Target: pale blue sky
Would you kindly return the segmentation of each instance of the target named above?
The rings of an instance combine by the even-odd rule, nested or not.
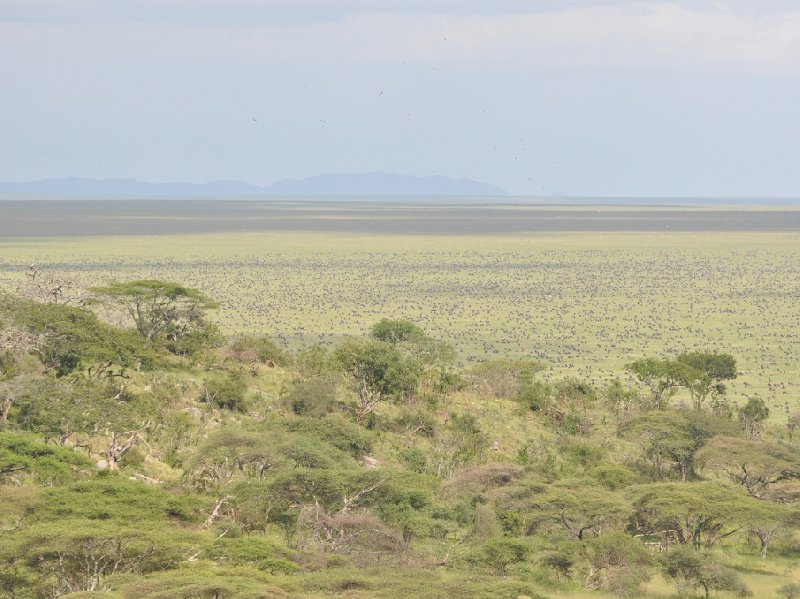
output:
[[[129,177],[153,181],[202,182],[215,179],[236,179],[258,184],[328,172],[388,171],[475,178],[519,194],[628,195],[800,195],[800,1],[755,0],[659,2],[511,0],[0,0],[0,180],[25,180],[73,175],[96,178]]]

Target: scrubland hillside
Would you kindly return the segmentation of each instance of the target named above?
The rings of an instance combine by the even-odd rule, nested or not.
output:
[[[111,283],[68,298],[58,291],[0,297],[0,598],[85,597],[97,592],[119,598],[396,597],[637,597],[714,596],[799,597],[800,459],[795,431],[800,417],[770,418],[768,406],[757,397],[735,397],[728,388],[738,374],[735,356],[721,348],[640,356],[603,383],[552,375],[546,362],[514,356],[459,366],[452,346],[409,321],[388,318],[332,347],[312,346],[291,353],[268,336],[224,337],[214,325],[215,300],[179,283],[145,280]]]

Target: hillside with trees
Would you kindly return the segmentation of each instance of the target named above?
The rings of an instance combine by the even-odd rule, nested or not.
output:
[[[800,456],[796,428],[800,414],[771,414],[760,397],[731,397],[725,383],[737,377],[736,357],[723,351],[674,348],[667,356],[643,356],[600,384],[574,378],[546,381],[542,362],[499,357],[466,367],[458,366],[455,349],[411,322],[384,318],[359,337],[291,353],[267,336],[224,337],[214,324],[215,301],[200,291],[170,281],[116,281],[72,296],[52,293],[0,294],[0,598],[11,599],[106,596],[113,598],[443,597],[800,597],[800,582],[792,568],[800,555]]]

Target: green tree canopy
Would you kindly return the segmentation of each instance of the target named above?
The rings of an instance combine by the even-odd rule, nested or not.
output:
[[[134,332],[117,328],[100,321],[98,317],[87,309],[53,304],[43,304],[11,296],[0,295],[0,316],[4,315],[17,326],[28,332],[35,340],[32,344],[32,351],[48,368],[52,368],[60,377],[85,368],[88,374],[96,378],[108,373],[112,366],[129,368],[140,364],[147,366],[156,361],[157,354]]]
[[[730,487],[714,482],[697,482],[692,484],[676,483],[653,483],[639,487],[639,498],[634,502],[635,512],[633,527],[637,533],[660,539],[665,546],[674,543],[690,545],[698,548],[702,546],[711,547],[722,538],[764,526],[772,526],[778,516],[782,517],[782,510],[773,510],[774,506],[747,496]]]
[[[150,341],[162,335],[169,341],[175,343],[195,334],[209,331],[209,326],[205,319],[205,311],[218,307],[216,302],[200,291],[177,283],[157,280],[137,280],[125,282],[111,281],[107,286],[91,288],[93,292],[106,298],[130,317],[140,335]]]
[[[649,551],[640,543],[628,535],[621,532],[611,532],[588,540],[577,549],[586,561],[588,569],[584,582],[586,590],[600,589],[624,597],[642,597],[644,585],[651,579],[651,570],[650,566],[652,559]]]
[[[644,358],[627,365],[626,369],[650,390],[653,407],[658,410],[663,410],[669,407],[669,401],[680,386],[681,382],[673,361],[665,359],[651,358]]]
[[[696,459],[698,464],[702,466],[704,475],[732,481],[740,485],[752,496],[759,499],[786,500],[784,482],[800,480],[800,457],[795,449],[789,446],[772,442],[747,440],[729,436],[720,435],[713,438],[697,454]]]
[[[745,405],[740,408],[738,412],[739,421],[746,435],[750,440],[760,436],[763,429],[763,425],[769,415],[769,409],[761,398],[755,397],[750,397]]]
[[[371,330],[371,336],[375,339],[390,343],[413,342],[419,342],[428,339],[428,337],[422,328],[412,322],[404,320],[392,320],[384,318],[373,326]]]
[[[10,427],[41,434],[46,438],[55,438],[62,444],[74,434],[90,435],[108,431],[121,432],[139,426],[146,417],[139,414],[135,406],[130,402],[114,398],[107,387],[81,382],[71,384],[59,379],[22,376],[0,385],[0,397],[13,397],[13,404],[9,411],[8,422]]]
[[[723,381],[734,380],[737,376],[736,362],[734,357],[729,354],[706,351],[693,351],[680,354],[675,361],[674,366],[677,378],[690,394],[693,406],[696,410],[700,410],[709,398],[712,403],[712,410],[724,412],[726,407],[721,403],[727,390]]]
[[[706,599],[710,597],[710,591],[735,591],[740,597],[748,594],[746,586],[739,579],[735,572],[722,566],[709,554],[695,551],[686,547],[674,547],[662,557],[662,570],[665,576],[676,581],[680,597],[686,597],[689,588],[703,588]]]
[[[723,381],[735,379],[737,375],[735,359],[729,354],[706,351],[692,351],[679,354],[675,359],[644,358],[629,364],[626,368],[646,386],[650,389],[654,408],[661,410],[667,408],[671,397],[682,387],[689,391],[693,407],[698,410],[702,408],[705,402],[710,398],[716,411],[721,410],[726,389]]]
[[[368,413],[373,411],[379,402],[391,398],[406,398],[412,395],[416,390],[419,379],[419,366],[416,360],[406,356],[393,344],[376,340],[348,340],[337,349],[335,355],[342,368],[353,378],[357,388],[358,399],[357,420],[361,424]]]
[[[694,454],[714,435],[734,432],[733,425],[728,420],[704,413],[686,410],[675,410],[662,412],[648,412],[634,417],[620,424],[619,435],[631,439],[641,446],[646,457],[652,460],[657,480],[664,479],[664,466],[671,461],[679,468],[682,480],[686,481],[692,473]]]

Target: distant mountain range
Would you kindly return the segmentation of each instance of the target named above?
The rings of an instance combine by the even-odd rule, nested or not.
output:
[[[324,174],[297,180],[286,179],[265,187],[261,187],[238,181],[217,180],[202,184],[180,183],[152,183],[139,180],[118,178],[100,180],[72,177],[23,182],[0,182],[0,197],[11,195],[58,197],[125,198],[230,197],[340,196],[507,196],[508,192],[492,185],[467,179],[454,179],[442,176],[421,177],[381,172],[363,174]]]

